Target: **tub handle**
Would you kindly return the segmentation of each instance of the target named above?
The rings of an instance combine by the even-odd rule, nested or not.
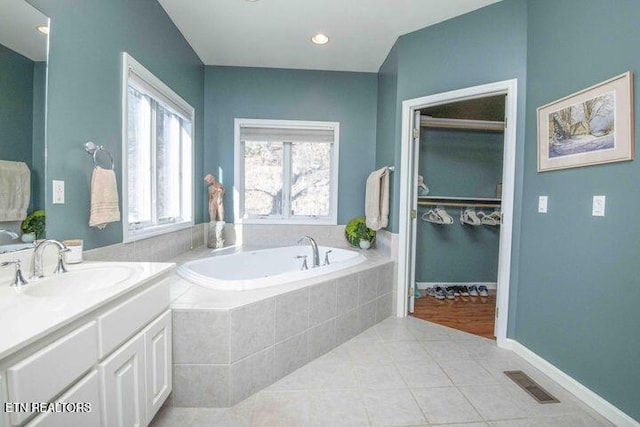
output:
[[[303,264],[302,262],[301,270],[308,270],[307,257],[307,255],[299,255],[295,257],[298,259],[303,259]]]
[[[325,252],[324,264],[325,266],[330,265],[329,256],[329,255],[332,251],[333,250],[329,250]]]

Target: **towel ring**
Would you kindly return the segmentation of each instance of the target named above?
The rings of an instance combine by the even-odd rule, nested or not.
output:
[[[110,170],[114,170],[114,161],[113,157],[109,151],[105,149],[102,145],[97,145],[91,141],[89,141],[84,144],[84,147],[88,154],[92,155],[94,167],[98,167],[98,161],[97,156],[98,152],[102,151],[109,156],[111,164]]]

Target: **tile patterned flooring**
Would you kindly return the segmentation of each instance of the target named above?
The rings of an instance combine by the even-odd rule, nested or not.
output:
[[[153,421],[152,427],[267,426],[425,426],[443,425],[454,426],[536,427],[607,426],[611,424],[553,381],[512,352],[497,348],[494,341],[414,318],[387,319],[231,408],[186,408],[165,406]],[[561,401],[556,404],[540,405],[501,372],[521,369]]]

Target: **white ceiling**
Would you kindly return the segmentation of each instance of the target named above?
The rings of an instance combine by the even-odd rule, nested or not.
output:
[[[402,35],[500,1],[496,0],[261,0],[254,2],[243,0],[158,0],[203,62],[208,65],[245,66],[304,69],[377,72],[397,38]],[[323,46],[312,45],[309,38],[318,31],[330,36],[330,42]]]
[[[0,44],[1,44],[13,50],[34,61],[46,61],[47,57],[47,37],[36,30],[37,26],[47,24],[48,18],[24,0],[0,0]]]

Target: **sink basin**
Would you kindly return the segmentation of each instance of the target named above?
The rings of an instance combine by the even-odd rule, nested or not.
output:
[[[126,281],[135,275],[138,271],[135,267],[123,265],[116,265],[112,266],[98,266],[71,270],[66,273],[58,275],[50,276],[37,280],[30,281],[30,283],[23,288],[22,293],[34,297],[57,297],[72,296],[96,291],[101,289],[118,285]]]

